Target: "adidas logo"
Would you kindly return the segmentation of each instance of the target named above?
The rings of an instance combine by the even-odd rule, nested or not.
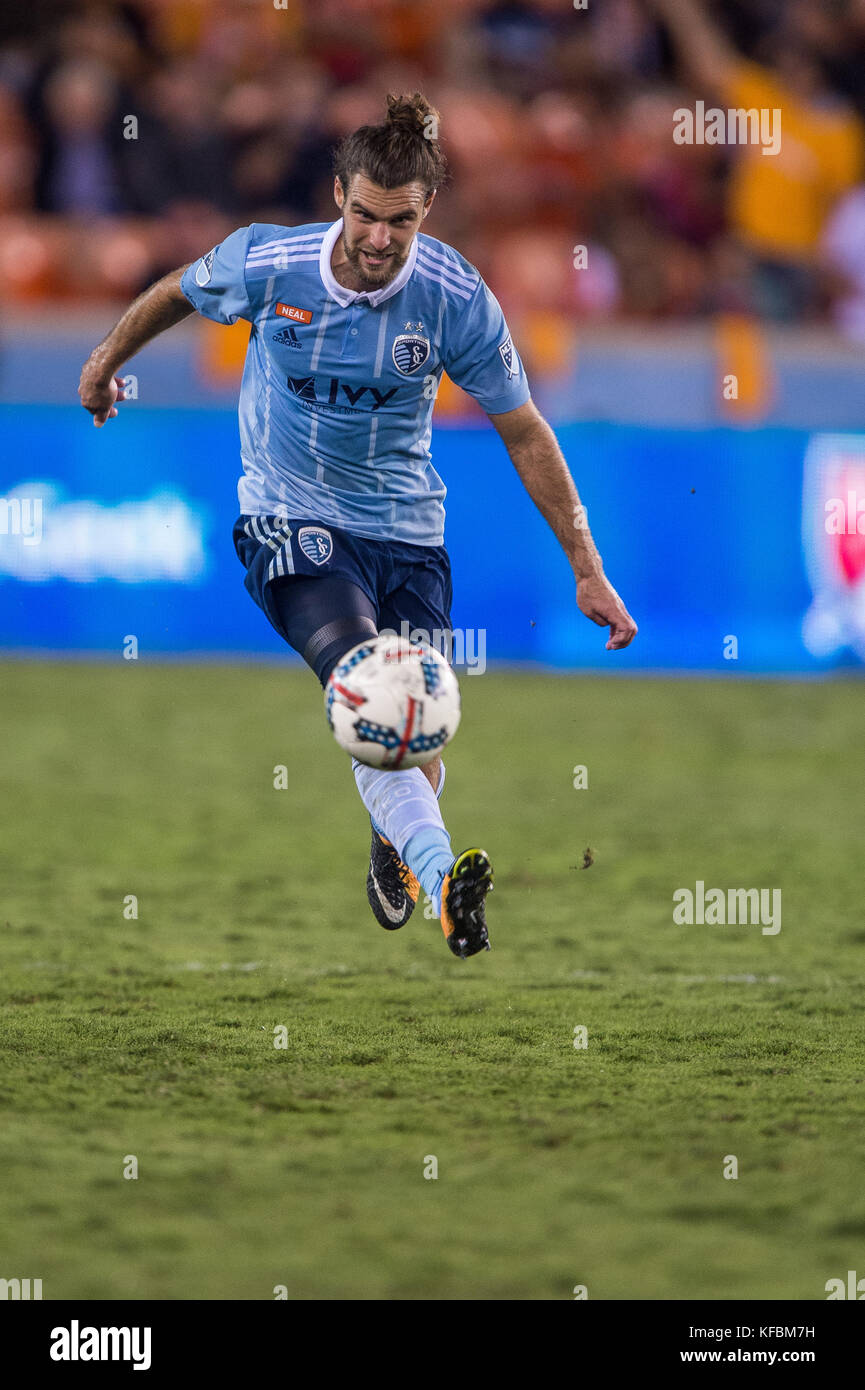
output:
[[[273,335],[273,341],[292,348],[302,349],[303,344],[299,338],[293,325],[290,325]]]

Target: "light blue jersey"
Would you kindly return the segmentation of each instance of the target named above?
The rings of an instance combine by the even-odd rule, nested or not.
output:
[[[241,387],[239,413],[243,473],[237,488],[242,513],[314,518],[364,537],[433,546],[443,544],[445,486],[432,466],[429,449],[434,398],[443,370],[490,414],[510,411],[530,399],[528,384],[500,306],[476,270],[451,247],[426,235],[416,235],[404,267],[390,283],[373,291],[355,293],[337,284],[331,269],[331,252],[342,231],[342,219],[333,224],[313,224],[292,228],[260,223],[238,230],[183,274],[181,288],[198,313],[223,324],[246,318],[252,326]]]

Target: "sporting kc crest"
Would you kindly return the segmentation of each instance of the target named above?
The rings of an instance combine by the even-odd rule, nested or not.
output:
[[[328,530],[320,528],[307,526],[300,529],[297,535],[298,543],[302,551],[310,561],[317,565],[325,563],[331,556],[333,549],[332,537]]]
[[[430,353],[430,342],[423,334],[423,324],[419,322],[415,324],[408,322],[405,326],[407,331],[397,336],[394,341],[392,349],[393,363],[402,374],[410,375],[418,371],[428,360]]]

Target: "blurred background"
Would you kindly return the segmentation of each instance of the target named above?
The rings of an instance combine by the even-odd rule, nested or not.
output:
[[[865,0],[587,0],[129,0],[26,0],[0,7],[0,725],[6,734],[0,779],[0,1223],[5,1277],[44,1278],[45,1298],[303,1298],[568,1298],[580,1283],[597,1299],[823,1299],[829,1280],[863,1267],[863,1061],[861,676],[865,652]],[[251,603],[231,542],[239,467],[236,401],[248,330],[190,317],[133,359],[121,416],[97,431],[76,398],[81,365],[137,292],[249,221],[332,220],[331,147],[349,129],[383,118],[385,93],[418,87],[438,106],[451,175],[424,227],[475,263],[502,302],[538,401],[564,447],[609,574],[641,628],[629,650],[607,654],[604,633],[576,613],[571,570],[484,415],[446,380],[436,401],[433,460],[446,482],[455,626],[465,629],[462,730],[447,754],[446,816],[456,847],[482,840],[497,864],[491,954],[459,970],[426,903],[405,932],[381,932],[365,904],[369,826],[341,751],[326,733],[317,686]],[[676,923],[674,893],[694,883],[783,891],[783,930]],[[780,113],[780,147],[675,139],[681,116],[716,109]],[[722,1156],[741,1156],[743,1182],[723,1181]],[[441,1156],[441,1183],[420,1176],[428,1154]],[[142,1182],[122,1180],[127,1155],[140,1156]]]
[[[75,398],[80,365],[132,297],[167,270],[200,256],[235,227],[257,220],[291,224],[333,219],[331,149],[346,131],[383,117],[385,92],[420,87],[439,108],[451,175],[424,229],[457,247],[484,275],[503,305],[541,407],[558,431],[611,577],[640,623],[640,639],[615,668],[807,673],[861,665],[865,636],[865,0],[730,0],[721,7],[680,0],[605,0],[581,10],[568,0],[196,0],[36,0],[0,20],[0,637],[6,650],[117,653],[131,633],[145,652],[281,654],[285,649],[247,598],[230,540],[238,465],[234,406],[248,328],[187,321],[131,362],[135,397],[105,431],[95,431]],[[598,635],[574,615],[570,570],[474,403],[446,381],[437,402],[433,460],[450,487],[448,533],[456,580],[455,626],[486,630],[488,660],[570,668],[603,664]],[[781,149],[674,140],[675,112],[700,103],[781,111]]]

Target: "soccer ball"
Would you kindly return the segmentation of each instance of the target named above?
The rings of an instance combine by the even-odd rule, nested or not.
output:
[[[393,770],[422,766],[438,755],[454,736],[460,721],[460,696],[457,678],[443,656],[432,646],[395,636],[382,636],[362,642],[346,654],[330,674],[325,691],[325,713],[338,744],[360,762],[373,767]]]

